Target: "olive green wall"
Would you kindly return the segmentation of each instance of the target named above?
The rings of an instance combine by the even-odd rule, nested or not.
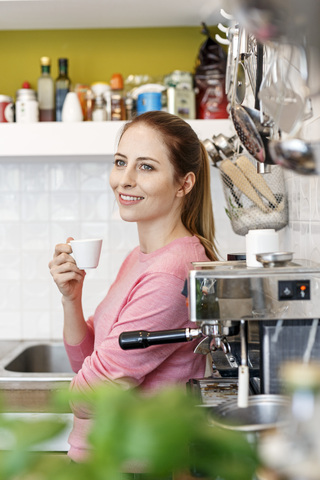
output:
[[[15,97],[16,90],[20,88],[23,81],[29,81],[32,88],[36,89],[36,82],[40,72],[39,60],[41,56],[51,56],[52,66],[51,72],[54,79],[57,75],[57,63],[59,57],[67,57],[69,61],[69,75],[73,84],[80,83],[92,83],[96,81],[109,81],[112,73],[121,72],[125,78],[130,74],[149,74],[153,76],[160,76],[168,73],[175,69],[193,72],[199,47],[205,40],[200,27],[141,28],[119,29],[58,30],[7,31],[0,31],[0,94],[6,94]],[[214,29],[210,28],[213,35]]]

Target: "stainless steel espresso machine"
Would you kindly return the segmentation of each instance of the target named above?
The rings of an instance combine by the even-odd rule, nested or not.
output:
[[[143,348],[158,344],[188,341],[199,337],[203,337],[194,352],[211,356],[213,372],[203,379],[189,379],[192,388],[201,390],[203,403],[218,404],[234,395],[240,395],[239,388],[248,388],[250,394],[277,394],[282,391],[279,376],[279,366],[289,360],[307,361],[320,358],[320,334],[319,323],[320,301],[320,265],[306,260],[294,260],[291,253],[278,252],[256,255],[262,267],[247,267],[245,261],[207,262],[193,264],[188,277],[189,318],[195,325],[195,329],[187,329],[153,332],[125,332],[118,338],[122,349]]]

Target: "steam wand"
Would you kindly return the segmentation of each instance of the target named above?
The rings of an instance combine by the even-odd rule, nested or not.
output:
[[[242,408],[246,408],[248,406],[249,386],[249,375],[248,360],[247,337],[247,325],[245,320],[241,319],[240,322],[240,332],[241,354],[241,364],[238,371],[238,407]]]

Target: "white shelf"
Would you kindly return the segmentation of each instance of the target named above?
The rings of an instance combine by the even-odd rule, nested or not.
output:
[[[0,124],[0,162],[9,161],[31,161],[44,160],[61,161],[74,159],[78,161],[86,161],[93,156],[97,160],[106,161],[114,154],[118,137],[124,122],[89,122],[69,123],[52,122],[46,123],[20,124],[16,123]],[[230,136],[235,133],[231,121],[227,120],[193,120],[189,122],[201,140],[211,137],[220,133]]]

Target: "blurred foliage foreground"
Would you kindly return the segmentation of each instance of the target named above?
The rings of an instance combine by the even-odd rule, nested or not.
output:
[[[223,480],[249,480],[253,478],[259,462],[255,446],[248,442],[245,436],[241,433],[210,426],[208,421],[206,408],[198,407],[195,399],[185,393],[185,390],[177,387],[166,389],[152,396],[143,396],[134,390],[125,390],[111,386],[104,386],[93,391],[87,392],[85,397],[67,391],[58,393],[54,401],[56,411],[65,412],[69,402],[84,402],[92,416],[92,426],[88,439],[89,444],[92,449],[88,459],[80,464],[72,463],[58,456],[36,452],[36,445],[55,436],[65,428],[65,424],[59,419],[29,422],[10,418],[0,412],[0,480],[125,480],[129,477],[125,472],[126,463],[132,461],[145,466],[148,480],[161,478],[182,472],[192,472],[195,476]]]

